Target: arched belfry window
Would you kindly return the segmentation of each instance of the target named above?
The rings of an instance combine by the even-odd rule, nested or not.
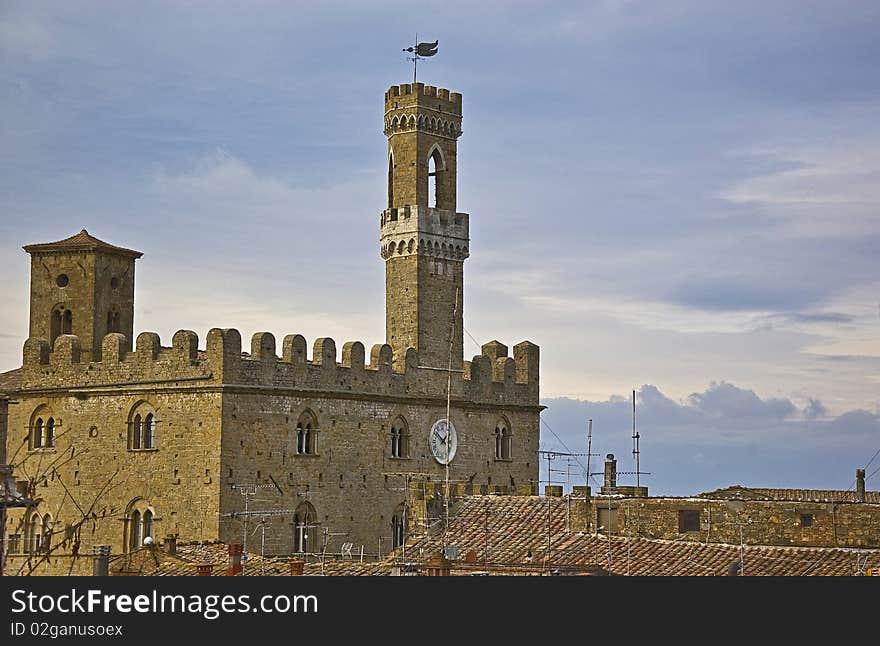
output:
[[[296,428],[296,453],[302,455],[317,454],[317,435],[318,425],[314,414],[308,410],[301,414],[298,420]]]
[[[156,426],[157,422],[155,412],[152,406],[146,402],[139,402],[132,410],[130,414],[128,426],[128,446],[129,450],[148,450],[157,448],[156,443]]]
[[[401,503],[396,509],[392,517],[392,550],[404,545],[407,537],[409,521],[409,510],[405,503]]]
[[[308,502],[302,502],[296,509],[294,515],[294,552],[303,553],[314,552],[317,545],[317,515],[313,506]]]
[[[439,179],[439,175],[444,169],[443,158],[439,148],[435,147],[431,153],[428,160],[428,206],[432,208],[437,208],[442,192],[442,185]]]
[[[388,163],[388,208],[392,208],[394,205],[394,165],[393,152],[389,152]]]
[[[72,334],[72,310],[68,309],[64,311],[63,317],[62,330],[62,334]]]
[[[512,436],[509,423],[504,419],[500,419],[496,425],[494,434],[495,444],[495,460],[510,460],[512,453]]]
[[[391,457],[396,458],[405,458],[409,456],[409,435],[408,426],[405,420],[401,417],[397,417],[392,424],[391,429]]]

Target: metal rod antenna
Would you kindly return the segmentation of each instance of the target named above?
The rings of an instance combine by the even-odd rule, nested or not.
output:
[[[587,457],[586,480],[586,485],[589,489],[590,484],[591,470],[591,450],[592,432],[593,420],[589,418],[588,423],[588,438]]]
[[[633,449],[633,453],[636,463],[636,487],[640,486],[640,451],[639,444],[640,436],[636,429],[636,391],[633,389],[632,404],[632,429]]]
[[[413,84],[416,84],[417,73],[418,49],[417,51],[418,45],[418,36],[416,31],[415,38],[414,47],[415,49],[413,59],[414,67],[414,71]]]
[[[444,557],[447,544],[447,537],[449,526],[449,472],[450,452],[451,448],[450,441],[450,418],[451,396],[452,364],[455,327],[458,309],[459,290],[456,288],[454,308],[450,332],[447,378],[446,426],[446,448],[445,471],[444,519],[444,532],[443,539]]]

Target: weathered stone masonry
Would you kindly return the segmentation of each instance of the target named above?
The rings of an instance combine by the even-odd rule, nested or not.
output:
[[[389,208],[380,216],[381,254],[386,262],[387,344],[375,344],[368,353],[361,342],[346,342],[339,351],[331,338],[316,339],[310,357],[301,335],[285,335],[278,348],[272,333],[255,334],[246,353],[237,330],[212,328],[201,349],[195,332],[180,330],[166,348],[155,333],[141,332],[132,348],[135,251],[108,245],[84,231],[64,241],[26,247],[32,255],[31,337],[24,344],[22,377],[9,413],[8,452],[26,458],[20,481],[44,472],[37,488],[39,517],[51,516],[53,542],[66,537],[65,526],[81,519],[84,506],[90,518],[74,537],[84,555],[93,544],[110,544],[114,554],[129,549],[149,533],[158,539],[175,534],[183,541],[243,541],[243,522],[231,515],[244,509],[246,495],[231,485],[261,485],[247,500],[250,510],[288,510],[266,519],[265,550],[272,555],[326,549],[337,552],[344,541],[385,553],[400,539],[393,525],[405,508],[407,524],[423,523],[442,488],[446,470],[432,455],[427,436],[433,423],[445,417],[450,340],[452,334],[451,420],[458,430],[458,451],[448,470],[455,494],[493,490],[527,493],[537,492],[539,417],[539,347],[524,340],[510,351],[500,342],[487,343],[471,361],[463,361],[463,261],[469,255],[468,215],[455,212],[455,139],[461,134],[461,96],[415,83],[392,87],[386,95],[385,127],[389,143]],[[496,432],[502,426],[511,434],[510,454],[498,455]],[[68,569],[72,538],[52,561]],[[428,182],[435,182],[436,204],[428,205]],[[252,548],[262,542],[260,532],[247,536]],[[250,534],[262,519],[248,519]],[[52,419],[51,447],[46,424]]]

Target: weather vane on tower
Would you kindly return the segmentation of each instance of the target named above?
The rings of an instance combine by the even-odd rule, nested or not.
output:
[[[409,52],[414,54],[406,59],[414,62],[414,70],[413,83],[416,83],[417,73],[417,62],[423,58],[434,56],[437,52],[438,40],[436,40],[432,43],[427,42],[419,43],[417,32],[416,35],[416,44],[408,48],[405,48],[401,51]]]

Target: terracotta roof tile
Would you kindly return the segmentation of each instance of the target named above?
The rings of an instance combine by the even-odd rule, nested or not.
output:
[[[89,234],[86,229],[82,229],[79,233],[59,241],[26,245],[23,249],[29,253],[40,252],[47,252],[59,250],[100,250],[121,255],[130,256],[134,258],[140,258],[143,254],[137,251],[112,245],[97,238]]]
[[[21,387],[22,375],[22,368],[16,368],[16,369],[1,373],[0,374],[0,393],[9,393],[17,390]]]
[[[856,502],[855,491],[833,490],[796,489],[768,488],[755,488],[737,485],[700,494],[701,498],[729,500],[730,499],[780,501],[811,502]],[[865,502],[880,504],[880,491],[865,491]]]

